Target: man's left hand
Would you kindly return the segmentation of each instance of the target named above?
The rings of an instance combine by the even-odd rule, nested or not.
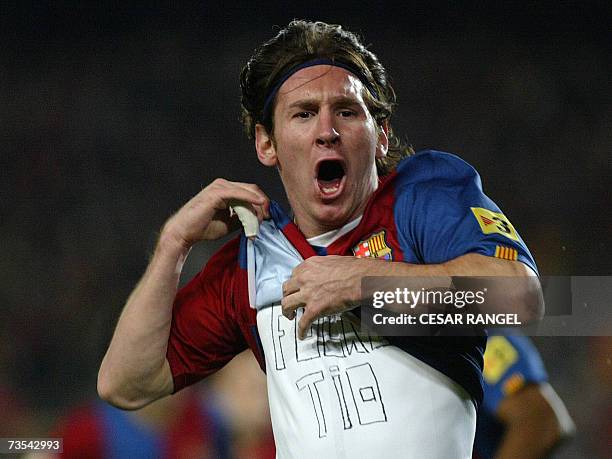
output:
[[[307,259],[294,269],[289,280],[283,284],[283,297],[281,301],[283,315],[290,320],[294,319],[297,308],[304,307],[304,312],[298,323],[298,338],[303,339],[314,320],[318,318],[333,315],[356,307],[359,303],[361,292],[361,278],[366,275],[367,260],[346,256],[329,255],[327,256],[315,256]]]

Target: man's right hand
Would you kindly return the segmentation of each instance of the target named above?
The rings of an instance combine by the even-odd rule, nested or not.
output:
[[[240,227],[240,223],[235,214],[231,216],[229,211],[230,201],[242,201],[251,207],[260,222],[269,217],[269,199],[257,185],[239,182],[233,182],[222,179],[216,179],[190,200],[174,215],[165,224],[161,234],[162,238],[171,240],[188,249],[197,242],[203,240],[214,240],[224,236]]]
[[[210,240],[220,238],[241,225],[236,215],[230,217],[229,204],[239,201],[251,207],[260,222],[269,216],[269,198],[255,185],[217,179],[195,196],[167,221],[162,231],[158,245],[144,275],[130,296],[119,319],[115,332],[100,368],[98,379],[98,391],[101,397],[116,406],[126,409],[137,409],[173,391],[173,378],[166,355],[172,320],[172,309],[178,287],[182,267],[192,245],[201,240]]]

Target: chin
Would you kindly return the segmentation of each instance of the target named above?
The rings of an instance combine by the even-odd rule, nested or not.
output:
[[[316,216],[317,220],[324,225],[333,229],[339,228],[345,224],[348,223],[351,216],[349,211],[342,206],[321,204],[319,209],[317,209]]]

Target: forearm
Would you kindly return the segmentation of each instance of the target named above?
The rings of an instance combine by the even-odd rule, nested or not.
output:
[[[100,396],[113,404],[126,409],[138,408],[164,395],[171,393],[173,389],[171,376],[166,359],[166,353],[172,317],[172,307],[177,291],[181,271],[189,250],[169,237],[162,235],[145,273],[130,296],[121,314],[109,347],[101,365],[98,377],[98,389]]]
[[[413,264],[398,262],[386,262],[374,259],[362,259],[364,263],[361,274],[369,276],[394,277],[402,277],[402,284],[412,289],[450,290],[455,289],[470,291],[486,289],[486,300],[479,308],[481,312],[502,313],[516,312],[524,323],[539,318],[543,312],[543,304],[539,280],[533,271],[521,262],[503,260],[477,254],[466,254],[450,261],[438,264]],[[363,299],[368,299],[371,292],[362,292]],[[377,287],[380,291],[385,282],[376,282]],[[397,283],[390,279],[387,284],[391,287]],[[414,279],[414,285],[410,285],[410,279]]]
[[[541,459],[546,457],[552,451],[559,440],[559,435],[555,425],[545,430],[541,425],[536,428],[526,421],[523,425],[517,424],[508,427],[503,437],[498,450],[495,455],[495,459],[513,459],[519,457],[526,459]]]
[[[562,426],[566,423],[561,412],[558,414],[556,409],[549,403],[547,394],[551,392],[556,395],[558,402],[552,403],[559,404],[570,425],[573,425],[563,404],[548,384],[542,385],[529,385],[517,393],[503,400],[500,404],[496,413],[498,418],[505,425],[505,431],[495,455],[495,459],[505,459],[519,457],[529,459],[543,458],[548,456],[570,432]]]
[[[534,272],[520,262],[503,260],[476,254],[467,254],[444,263],[423,265],[400,262],[390,262],[378,259],[328,255],[308,258],[294,270],[290,279],[283,284],[283,297],[281,303],[283,315],[292,321],[298,308],[305,308],[298,324],[298,335],[301,339],[310,325],[316,318],[337,313],[372,302],[375,293],[394,292],[400,286],[416,292],[422,290],[473,290],[488,285],[486,304],[478,306],[480,312],[495,313],[512,312],[517,313],[521,322],[525,323],[540,317],[543,312],[543,304],[539,282]],[[413,306],[407,306],[409,310],[398,309],[395,304],[387,306],[395,312],[424,312],[431,304],[414,304],[420,310],[414,311]],[[376,282],[363,283],[363,278],[377,276]],[[481,277],[476,283],[465,276]]]
[[[236,201],[248,206],[254,211],[259,222],[268,217],[269,199],[256,185],[217,179],[207,186],[189,201],[174,215],[165,224],[153,256],[144,275],[130,296],[119,319],[115,332],[101,366],[98,377],[98,391],[101,397],[113,404],[126,409],[136,409],[173,391],[173,381],[166,355],[172,320],[172,309],[177,292],[181,271],[190,249],[194,244],[202,240],[215,240],[226,235],[240,224],[238,219],[231,216],[228,210],[230,201]]]

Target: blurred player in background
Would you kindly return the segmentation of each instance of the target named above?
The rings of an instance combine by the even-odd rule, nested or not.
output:
[[[63,438],[63,452],[61,457],[70,458],[151,458],[196,457],[205,458],[228,457],[229,440],[227,431],[218,414],[211,406],[204,403],[194,390],[184,394],[159,400],[137,411],[127,412],[99,402],[92,402],[72,410],[65,415],[52,435],[55,438]]]
[[[562,442],[572,436],[575,430],[573,422],[560,398],[548,383],[548,377],[539,353],[533,344],[527,337],[510,330],[503,334],[495,330],[488,340],[484,363],[484,399],[479,411],[474,449],[474,457],[480,459],[509,459],[514,458],[531,459],[546,458]]]
[[[535,263],[524,242],[498,207],[483,193],[479,174],[463,160],[446,152],[426,151],[414,155],[394,137],[389,121],[396,99],[383,66],[355,35],[337,26],[295,20],[256,50],[241,74],[243,120],[247,133],[253,138],[260,163],[278,170],[293,213],[289,216],[256,185],[218,179],[205,188],[165,223],[147,271],[128,299],[99,372],[98,389],[103,398],[122,408],[136,409],[198,381],[218,370],[249,346],[267,375],[269,403],[278,457],[471,457],[477,409],[482,397],[482,359],[485,335],[465,337],[413,337],[387,338],[364,332],[354,325],[363,298],[360,280],[366,276],[429,276],[436,283],[430,287],[450,291],[454,276],[506,276],[518,280],[502,297],[525,321],[542,313],[541,295]],[[239,221],[228,209],[238,203],[251,209],[260,224],[258,236],[249,240],[243,235],[223,246],[192,281],[177,293],[181,270],[192,246],[202,240],[218,239],[239,227]],[[231,153],[205,150],[207,155]]]
[[[273,459],[275,451],[266,398],[265,379],[252,355],[242,353],[221,371],[209,380],[207,386],[198,391],[188,390],[155,402],[137,411],[127,412],[96,401],[73,409],[65,414],[50,436],[63,439],[63,458],[111,459],[116,458],[158,458]],[[30,455],[33,458],[55,457],[51,454]]]

